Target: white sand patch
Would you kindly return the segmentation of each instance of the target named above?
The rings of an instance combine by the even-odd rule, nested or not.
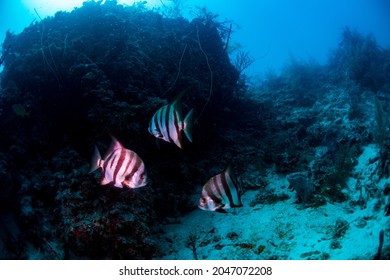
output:
[[[160,243],[165,259],[194,259],[195,255],[199,259],[368,259],[372,259],[376,253],[379,242],[379,231],[385,228],[389,218],[384,216],[383,205],[377,209],[377,198],[369,198],[365,206],[351,206],[349,201],[342,203],[327,204],[319,207],[305,207],[297,202],[294,192],[287,190],[288,183],[285,178],[270,171],[267,178],[269,183],[267,187],[289,195],[289,199],[272,204],[257,204],[253,207],[248,206],[254,200],[259,191],[248,191],[241,197],[244,204],[242,208],[232,209],[226,214],[196,210],[183,217],[180,224],[172,224],[161,227],[165,233],[160,236]],[[373,144],[365,147],[353,174],[359,175],[360,185],[371,183],[375,175],[378,162],[373,160],[378,156],[379,148]],[[349,178],[347,190],[350,194],[351,200],[359,199],[360,194],[355,195],[354,192],[360,192],[356,189],[358,178]],[[382,187],[386,182],[378,182]],[[385,236],[385,245],[388,243]]]

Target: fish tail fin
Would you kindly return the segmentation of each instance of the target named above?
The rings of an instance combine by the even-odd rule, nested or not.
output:
[[[91,160],[89,172],[90,173],[96,170],[100,167],[101,163],[101,157],[98,149],[95,145],[94,150],[94,152]]]
[[[183,130],[186,136],[191,143],[192,141],[192,129],[194,121],[193,113],[193,109],[191,109],[189,113],[187,115],[184,120],[184,126]]]

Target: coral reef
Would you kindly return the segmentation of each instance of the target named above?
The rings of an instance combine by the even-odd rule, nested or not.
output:
[[[279,74],[269,72],[261,82],[250,87],[242,70],[252,60],[248,53],[241,53],[241,64],[234,66],[226,50],[231,30],[214,15],[203,9],[199,10],[196,18],[190,22],[173,11],[162,13],[146,9],[142,3],[131,6],[118,5],[116,1],[90,1],[69,13],[59,12],[53,17],[36,20],[19,35],[8,32],[2,48],[7,50],[1,58],[0,128],[3,133],[0,140],[0,259],[158,259],[163,258],[220,259],[326,259],[340,257],[346,243],[355,244],[352,235],[368,231],[380,232],[380,250],[376,236],[370,251],[349,258],[388,258],[390,227],[389,221],[389,151],[390,51],[378,46],[373,38],[345,29],[342,40],[325,65],[293,58]],[[99,185],[98,173],[88,174],[88,165],[95,145],[102,151],[108,146],[110,133],[143,159],[150,179],[148,186],[140,189],[122,189]],[[190,90],[183,97],[183,111],[194,110],[193,144],[183,140],[183,150],[167,142],[156,143],[156,139],[148,133],[148,124],[156,110],[174,99],[177,94],[190,86]],[[219,213],[206,213],[197,209],[201,188],[208,179],[222,170],[231,161],[243,187],[243,207],[223,216]]]
[[[201,14],[191,22],[183,18],[168,18],[139,4],[128,6],[119,5],[114,1],[89,1],[69,13],[60,11],[53,17],[37,20],[19,34],[7,33],[3,46],[10,46],[1,59],[5,68],[2,73],[0,102],[2,135],[0,152],[2,204],[7,210],[11,205],[24,240],[15,251],[27,252],[21,256],[15,253],[4,254],[3,258],[31,258],[54,259],[58,258],[121,259],[149,259],[159,251],[150,234],[150,226],[156,221],[163,220],[170,214],[176,214],[194,208],[188,198],[193,186],[203,181],[208,175],[199,176],[202,169],[192,162],[204,153],[202,144],[187,145],[188,153],[183,153],[167,145],[156,146],[155,139],[148,134],[147,127],[154,112],[183,89],[193,84],[191,92],[185,96],[185,104],[191,104],[197,113],[197,131],[212,130],[214,119],[222,114],[221,104],[231,103],[239,73],[229,61],[220,32],[222,24]],[[99,149],[108,144],[110,134],[114,135],[144,158],[151,180],[146,190],[118,190],[100,186],[97,178],[86,173],[95,143]],[[211,134],[196,133],[196,144],[214,140]]]

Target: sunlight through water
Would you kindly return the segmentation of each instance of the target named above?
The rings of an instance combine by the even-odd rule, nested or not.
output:
[[[53,15],[58,11],[62,10],[65,11],[69,11],[73,10],[73,8],[77,7],[81,7],[83,2],[87,2],[84,0],[22,0],[23,4],[28,10],[33,11],[35,8],[39,14],[43,17]],[[118,0],[118,3],[121,4],[131,5],[135,2],[146,2],[146,6],[151,7],[159,5],[160,1],[156,0],[143,1],[129,0]]]

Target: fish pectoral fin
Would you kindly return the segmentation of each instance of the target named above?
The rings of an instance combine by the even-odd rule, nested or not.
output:
[[[100,184],[103,185],[107,185],[112,183],[114,182],[109,181],[104,177],[103,177]]]

